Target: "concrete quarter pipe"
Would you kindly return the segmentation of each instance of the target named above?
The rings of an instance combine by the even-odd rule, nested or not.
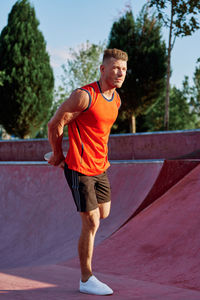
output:
[[[199,191],[200,169],[199,162],[193,160],[182,162],[172,162],[169,169],[169,163],[161,161],[131,162],[119,162],[112,164],[109,170],[109,175],[112,188],[112,211],[110,217],[102,222],[100,231],[97,236],[94,259],[94,271],[100,279],[105,280],[115,291],[112,299],[193,300],[200,299],[200,283],[198,274],[199,248]],[[50,167],[45,163],[36,164],[20,163],[11,164],[1,163],[0,168],[1,192],[0,215],[0,299],[75,299],[94,299],[102,297],[83,295],[77,291],[80,274],[78,267],[76,247],[80,229],[79,218],[61,170]]]

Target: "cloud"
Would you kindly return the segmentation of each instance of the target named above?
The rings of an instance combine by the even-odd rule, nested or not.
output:
[[[50,62],[53,69],[58,68],[60,68],[62,64],[65,64],[67,60],[68,59],[70,58],[69,49],[68,47],[64,46],[59,48],[47,47],[47,50],[50,56]]]

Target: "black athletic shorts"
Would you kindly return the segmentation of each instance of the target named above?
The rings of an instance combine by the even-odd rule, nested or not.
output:
[[[103,172],[102,174],[94,176],[88,176],[68,168],[67,164],[65,164],[64,173],[73,196],[77,209],[77,211],[82,212],[87,212],[96,209],[100,203],[103,203],[111,201],[111,197],[110,184],[106,172]]]

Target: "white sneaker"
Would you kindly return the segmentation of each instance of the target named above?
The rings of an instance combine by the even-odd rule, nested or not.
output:
[[[99,295],[109,295],[113,294],[113,290],[107,285],[98,280],[93,274],[88,280],[89,281],[85,282],[80,281],[80,287],[79,291],[82,293],[92,294]]]

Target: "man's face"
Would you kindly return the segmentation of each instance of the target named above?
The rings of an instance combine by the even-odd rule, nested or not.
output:
[[[110,58],[106,60],[105,61],[101,66],[101,70],[102,78],[110,88],[120,88],[122,85],[125,79],[127,68],[127,62],[123,60],[119,59],[119,60],[114,58]]]

